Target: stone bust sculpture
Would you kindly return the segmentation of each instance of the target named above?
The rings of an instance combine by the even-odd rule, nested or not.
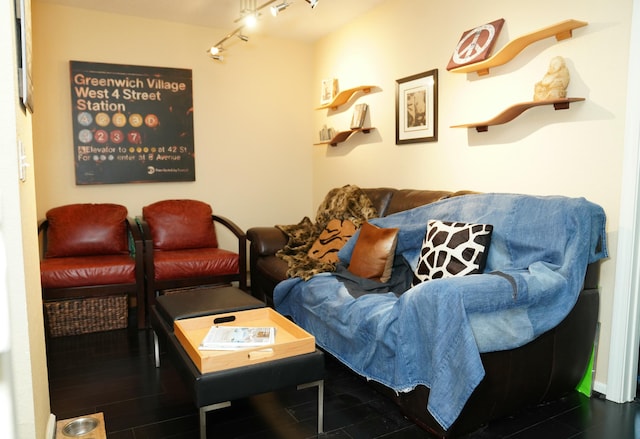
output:
[[[564,59],[562,56],[557,56],[551,59],[548,69],[542,80],[536,83],[534,89],[534,101],[549,100],[566,98],[566,90],[570,80],[570,75]]]

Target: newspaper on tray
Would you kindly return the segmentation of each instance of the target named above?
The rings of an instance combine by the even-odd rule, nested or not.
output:
[[[199,347],[200,350],[235,350],[253,347],[261,347],[275,343],[275,327],[246,327],[224,326],[213,325],[210,329]]]

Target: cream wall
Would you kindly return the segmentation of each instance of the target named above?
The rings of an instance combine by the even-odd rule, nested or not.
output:
[[[45,437],[45,431],[50,411],[38,258],[37,217],[35,210],[35,188],[33,167],[27,168],[26,181],[20,181],[18,173],[18,142],[22,142],[28,162],[33,163],[32,136],[32,118],[19,104],[18,92],[14,11],[12,2],[6,2],[0,10],[0,96],[0,173],[0,244],[1,259],[0,288],[0,428],[3,437],[30,438],[40,439]],[[4,397],[12,395],[13,400],[8,408]]]
[[[115,202],[125,205],[132,216],[139,215],[144,205],[166,198],[195,198],[211,203],[215,212],[233,219],[242,228],[298,220],[312,209],[308,195],[311,190],[311,114],[300,110],[311,107],[312,53],[311,44],[268,38],[257,34],[247,44],[235,39],[227,45],[224,64],[211,60],[204,52],[230,31],[103,13],[36,2],[34,13],[34,50],[37,54],[35,79],[38,89],[34,126],[34,145],[36,152],[37,212],[41,218],[49,208],[66,203],[87,202]],[[70,60],[192,69],[196,166],[196,182],[75,186],[69,69]],[[231,245],[227,237],[222,236],[221,246]]]
[[[349,183],[367,187],[383,186],[455,190],[468,189],[485,191],[582,196],[603,206],[607,214],[610,257],[601,266],[601,329],[597,368],[597,389],[603,391],[606,386],[619,214],[631,4],[629,0],[616,0],[609,2],[570,0],[561,2],[542,0],[529,7],[508,0],[431,2],[416,0],[388,0],[375,9],[317,43],[315,55],[315,85],[325,78],[338,78],[342,89],[365,84],[377,84],[380,89],[357,100],[369,104],[371,123],[377,129],[368,135],[358,134],[337,147],[313,146],[313,183],[314,205],[318,204],[330,188]],[[588,26],[574,31],[574,38],[557,43],[553,37],[531,45],[514,60],[481,78],[474,74],[455,74],[447,71],[446,66],[462,32],[499,18],[506,20],[496,47],[496,51],[511,39],[570,18],[589,22]],[[439,70],[439,142],[395,146],[395,80],[432,69]],[[565,57],[571,74],[568,96],[586,97],[586,102],[573,104],[569,110],[555,112],[550,106],[531,109],[509,124],[491,127],[484,133],[449,126],[487,120],[512,104],[532,100],[533,86],[545,74],[550,59],[557,55]],[[343,130],[349,126],[352,105],[339,112],[316,111],[314,115],[315,132],[324,124]]]

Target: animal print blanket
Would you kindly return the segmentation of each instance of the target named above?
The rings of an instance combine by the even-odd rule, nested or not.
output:
[[[349,220],[357,229],[366,220],[377,217],[378,213],[367,195],[357,185],[347,185],[343,187],[332,189],[318,208],[315,223],[305,216],[297,225],[277,225],[276,227],[288,236],[288,242],[284,248],[278,251],[276,255],[288,263],[287,277],[299,277],[306,281],[317,273],[335,271],[336,262],[331,262],[311,256],[308,252],[332,219]]]

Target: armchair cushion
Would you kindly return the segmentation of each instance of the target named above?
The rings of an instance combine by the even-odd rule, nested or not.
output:
[[[163,200],[144,207],[143,216],[149,226],[154,244],[155,250],[172,250],[206,248],[218,248],[218,243],[212,219],[212,207],[206,203],[195,200]]]
[[[104,203],[102,204],[75,204],[57,207],[49,210],[46,215],[48,222],[48,234],[45,258],[90,256],[94,255],[129,254],[128,240],[126,228],[127,209],[123,206],[115,204]]]
[[[135,260],[128,255],[105,255],[101,256],[90,256],[59,258],[46,258],[40,262],[42,288],[67,288],[100,285],[121,284],[134,284],[136,280]]]
[[[155,280],[179,279],[186,278],[193,278],[217,275],[231,275],[239,273],[239,261],[238,254],[225,250],[217,248],[202,248],[198,249],[190,249],[171,251],[161,251],[155,252],[154,258],[155,276]]]

